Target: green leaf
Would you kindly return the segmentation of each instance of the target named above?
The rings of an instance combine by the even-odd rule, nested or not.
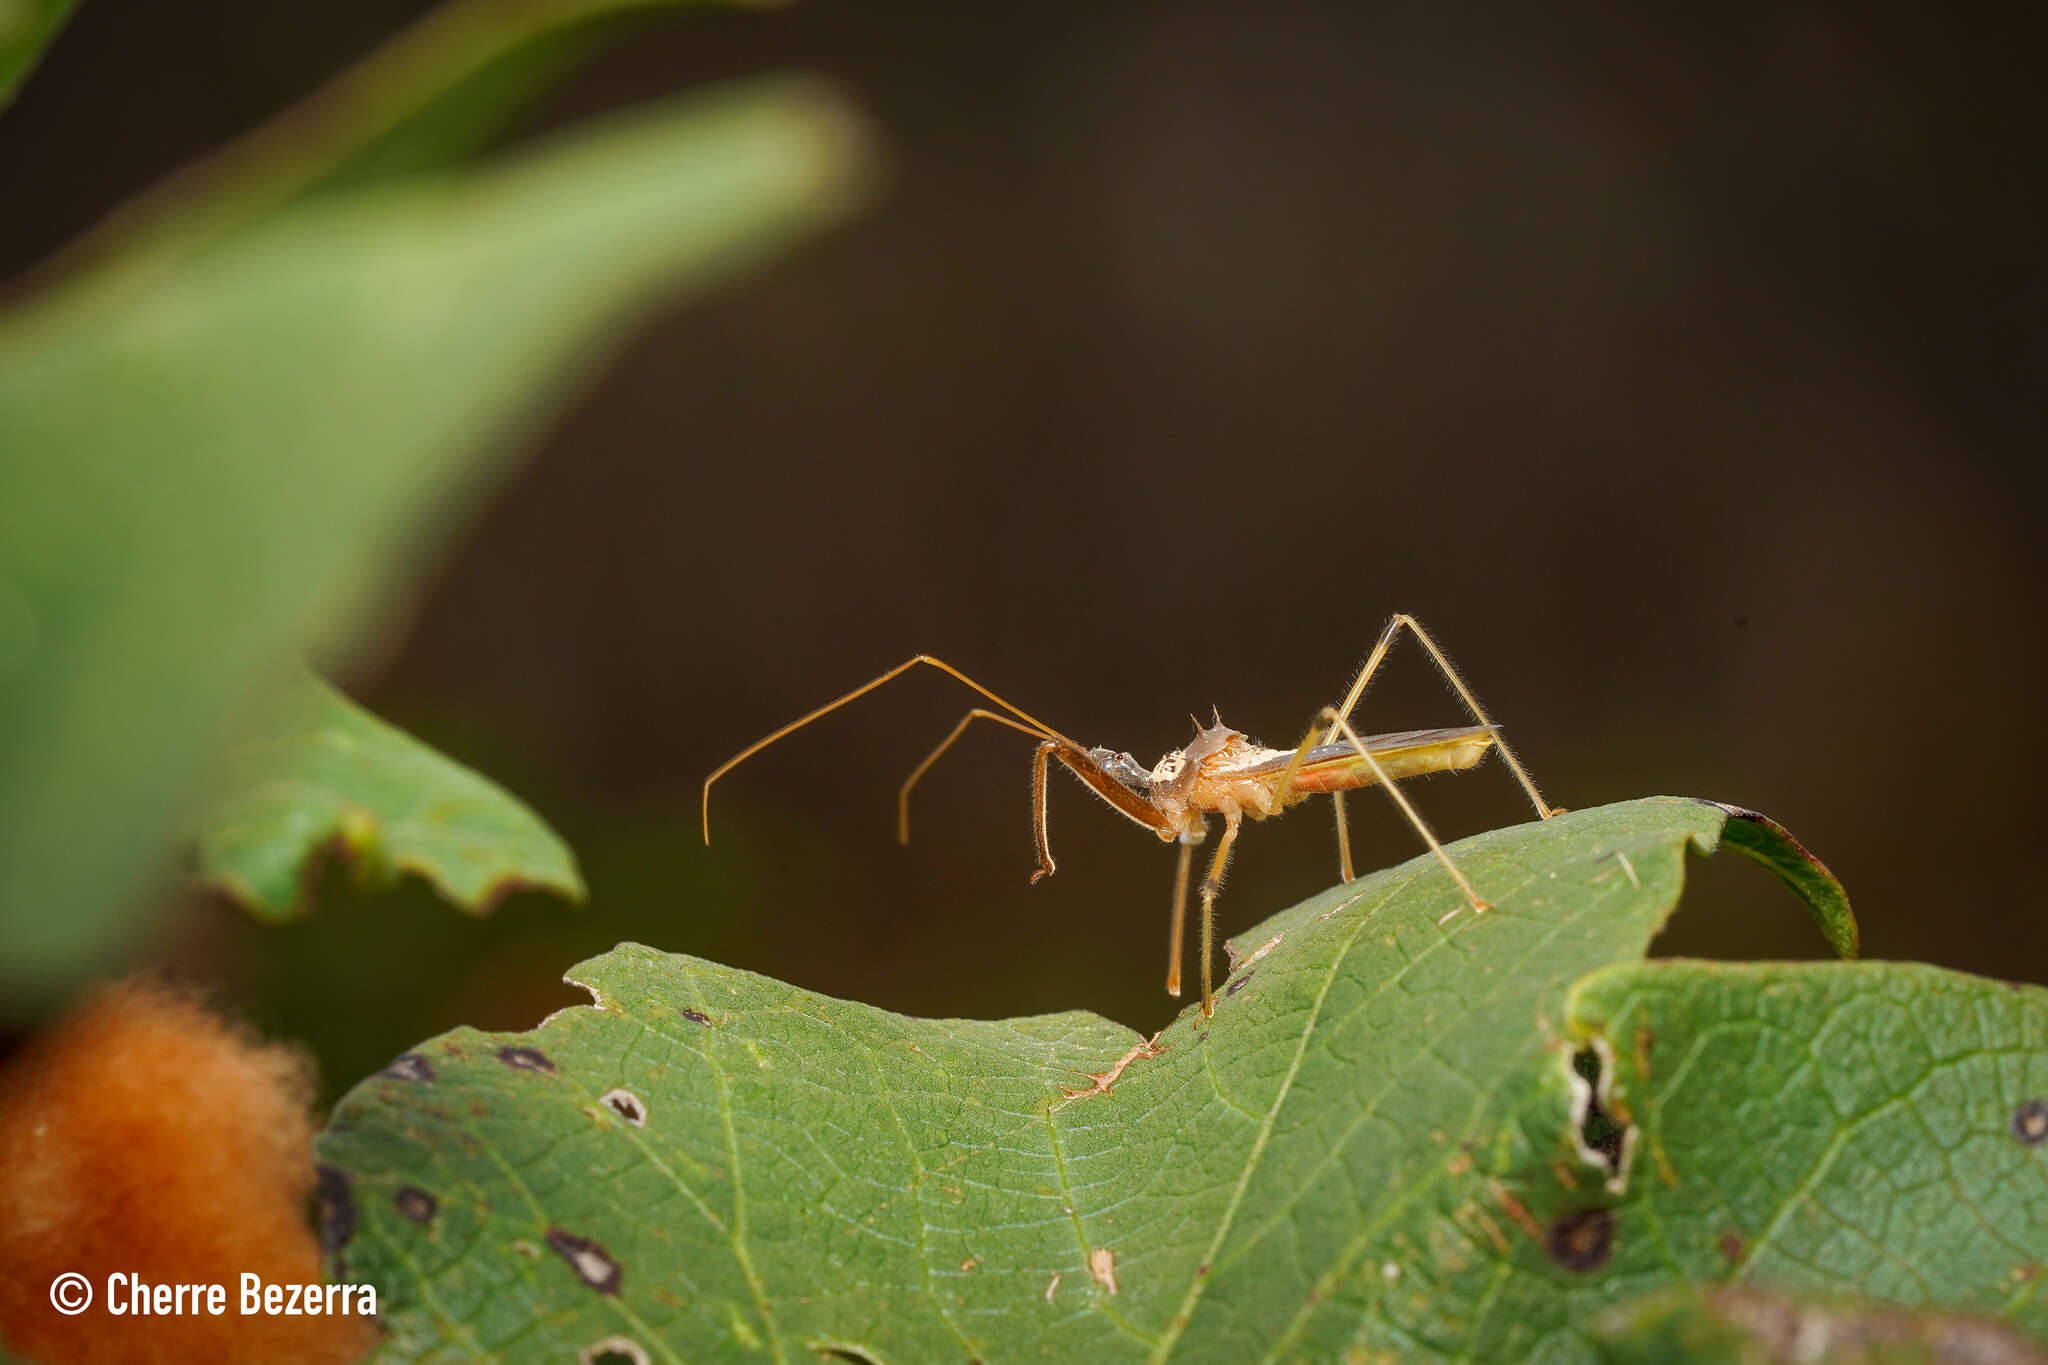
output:
[[[1613,966],[1582,978],[1566,1002],[1567,1030],[1603,1054],[1608,1111],[1636,1131],[1622,1160],[1626,1194],[1613,1205],[1616,1258],[1692,1282],[1755,1281],[1805,1293],[1860,1294],[1911,1307],[1938,1307],[2011,1322],[2048,1338],[2048,1123],[2048,991],[1994,982],[1917,964],[1728,964],[1674,961]]]
[[[1722,1265],[1678,1259],[1630,1202],[1668,1197],[1640,1154],[1702,1124],[1701,1092],[1681,1086],[1682,1106],[1632,1109],[1607,1146],[1633,1153],[1625,1182],[1585,1140],[1592,1097],[1604,1090],[1618,1115],[1629,1092],[1616,1059],[1590,1085],[1574,1060],[1632,1048],[1592,1044],[1601,995],[1575,985],[1590,972],[1675,970],[1637,963],[1678,897],[1687,847],[1710,849],[1740,822],[1761,849],[1773,826],[1711,803],[1659,797],[1484,834],[1452,849],[1494,911],[1473,917],[1449,880],[1428,857],[1334,888],[1242,935],[1212,1023],[1191,1008],[1153,1042],[1087,1013],[995,1022],[911,1020],[700,961],[628,944],[571,972],[596,998],[520,1036],[459,1031],[426,1044],[344,1098],[317,1150],[352,1237],[338,1248],[337,1273],[378,1285],[390,1359],[562,1359],[618,1335],[661,1360],[802,1360],[824,1350],[880,1362],[1056,1360],[1241,1362],[1360,1359],[1594,1360],[1593,1312]],[[1997,1016],[1942,1013],[1927,1022],[1971,1030],[1958,1051],[2003,1048],[1957,1081],[1941,1142],[1967,1131],[1998,1140],[1949,1152],[1959,1179],[2002,1182],[2003,1236],[2048,1247],[2043,1161],[1987,1123],[2042,1073],[2043,994],[1944,977],[1997,1003]],[[2011,1261],[1931,1275],[1919,1301],[1970,1308],[2019,1290]],[[1758,1269],[1818,1254],[1797,1218],[1755,1225]],[[1720,1170],[1690,1176],[1702,1196],[1755,1154],[1721,1129]],[[1846,918],[1841,891],[1819,870],[1796,880],[1825,894],[1815,913]],[[1895,991],[1891,967],[1805,968]],[[1674,1019],[1654,1047],[1675,1068],[1690,1044]],[[1895,1160],[1932,1159],[1938,1135],[1903,1135]],[[1831,1094],[1855,1081],[1816,1064],[1810,1082]],[[1764,861],[1789,868],[1789,843]],[[1841,1068],[1874,1064],[1844,1049]]]
[[[861,182],[856,126],[838,102],[807,85],[777,82],[650,108],[482,172],[308,201],[159,276],[37,309],[0,343],[0,685],[0,999],[16,1012],[42,1005],[102,959],[155,850],[166,848],[197,770],[305,646],[332,649],[364,636],[470,503],[639,318],[662,303],[735,277],[846,210]]]
[[[1827,869],[1780,825],[1754,812],[1728,806],[1731,821],[1723,829],[1723,843],[1764,866],[1790,885],[1808,906],[1823,936],[1842,958],[1855,958],[1859,950],[1859,930],[1845,896]]]
[[[365,711],[311,674],[294,679],[273,730],[241,740],[231,753],[223,796],[210,807],[196,839],[200,877],[268,921],[296,918],[324,853],[339,848],[360,880],[385,886],[407,871],[426,878],[445,898],[465,909],[485,913],[510,890],[534,886],[580,901],[585,891],[569,848],[533,811],[484,778]]]
[[[0,110],[9,104],[75,9],[78,0],[0,0]]]
[[[615,39],[659,13],[696,5],[703,0],[534,0],[510,6],[502,0],[455,0],[430,12],[295,107],[124,206],[65,252],[57,269],[113,264],[132,272],[191,251],[315,191],[363,185],[446,165],[486,144],[520,109]]]
[[[1609,1365],[1656,1365],[1679,1360],[1695,1365],[2040,1365],[2045,1358],[2004,1325],[1956,1315],[1900,1312],[1867,1300],[1794,1296],[1746,1288],[1667,1291],[1648,1300],[1600,1313],[1593,1328]]]

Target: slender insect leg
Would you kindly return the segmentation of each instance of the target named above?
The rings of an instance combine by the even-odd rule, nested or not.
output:
[[[1275,800],[1284,806],[1288,797],[1293,793],[1296,776],[1309,751],[1316,744],[1322,724],[1320,720],[1309,727],[1275,788]],[[1335,812],[1341,880],[1347,883],[1355,879],[1342,791],[1331,792]]]
[[[1042,878],[1055,872],[1056,868],[1049,846],[1048,819],[1048,792],[1047,773],[1049,760],[1058,752],[1058,742],[1050,739],[1042,742],[1037,748],[1034,759],[1032,781],[1035,844],[1039,867],[1031,876],[1030,881],[1033,885]]]
[[[1033,828],[1039,866],[1030,879],[1034,883],[1057,870],[1050,848],[1048,826],[1048,775],[1050,760],[1057,759],[1119,813],[1166,839],[1173,836],[1166,814],[1143,796],[1122,784],[1087,753],[1060,737],[1043,739],[1035,751],[1032,780]]]
[[[1169,964],[1166,987],[1168,994],[1177,998],[1181,995],[1182,957],[1187,901],[1194,841],[1181,836],[1177,867],[1170,935]]]
[[[1375,776],[1465,895],[1475,914],[1485,912],[1490,906],[1476,894],[1468,880],[1449,856],[1428,826],[1395,782],[1359,738],[1346,717],[1331,709],[1326,709],[1324,715],[1333,725],[1333,732],[1340,732],[1349,739]],[[1443,922],[1455,914],[1455,910],[1438,922]]]
[[[1213,1016],[1212,963],[1215,914],[1214,904],[1219,894],[1241,821],[1240,809],[1233,804],[1222,807],[1225,828],[1201,888],[1203,911],[1201,950],[1203,1013],[1205,1019]]]
[[[1347,883],[1355,879],[1343,791],[1339,790],[1331,792],[1335,818],[1341,881]]]
[[[1349,718],[1400,631],[1404,627],[1413,633],[1457,694],[1474,720],[1483,725],[1493,725],[1471,690],[1425,629],[1413,617],[1397,613],[1391,618],[1335,715],[1339,723],[1331,723],[1323,742],[1334,742],[1340,731],[1340,723]],[[1513,753],[1504,736],[1495,730],[1494,745],[1525,791],[1540,816],[1545,819],[1562,812],[1562,808],[1552,808],[1544,800],[1529,774]]]
[[[1123,785],[1093,757],[1060,738],[1046,738],[1036,749],[1033,766],[1033,828],[1039,866],[1030,877],[1032,885],[1056,870],[1048,841],[1048,774],[1050,760],[1057,758],[1114,808],[1165,838],[1175,837],[1167,815],[1134,790]],[[1174,997],[1180,994],[1181,952],[1192,845],[1203,841],[1204,828],[1198,819],[1191,825],[1181,822],[1179,837],[1182,844],[1176,883],[1167,988]]]

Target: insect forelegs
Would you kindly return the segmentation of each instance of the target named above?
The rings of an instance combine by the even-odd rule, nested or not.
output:
[[[1166,988],[1169,995],[1177,998],[1181,995],[1182,950],[1193,849],[1199,838],[1184,834],[1179,837],[1180,849],[1177,863],[1170,934],[1169,961]]]
[[[1203,1015],[1205,1019],[1213,1016],[1212,967],[1215,914],[1214,905],[1221,892],[1223,882],[1241,823],[1241,813],[1235,803],[1222,805],[1225,828],[1212,857],[1200,891],[1202,902],[1201,968],[1203,995]]]
[[[1032,777],[1035,845],[1039,866],[1030,876],[1030,883],[1035,884],[1042,878],[1056,872],[1056,865],[1049,849],[1047,772],[1049,760],[1060,751],[1058,741],[1049,739],[1040,743],[1035,753]]]

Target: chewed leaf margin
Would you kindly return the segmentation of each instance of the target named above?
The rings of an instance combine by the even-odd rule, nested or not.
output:
[[[1829,869],[1779,823],[1753,810],[1725,803],[1706,801],[1727,815],[1718,840],[1770,870],[1799,897],[1811,912],[1823,936],[1841,959],[1856,959],[1860,949],[1860,932],[1844,889]]]
[[[342,855],[359,885],[382,890],[407,872],[420,876],[457,907],[482,914],[515,889],[538,888],[580,903],[585,886],[569,846],[530,808],[485,778],[364,709],[309,672],[294,676],[273,724],[235,744],[232,776],[207,810],[195,839],[198,878],[265,920],[284,921],[304,913],[320,869],[330,853]]]

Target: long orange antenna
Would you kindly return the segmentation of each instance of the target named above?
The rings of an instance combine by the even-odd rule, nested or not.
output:
[[[1002,698],[951,665],[933,656],[920,654],[882,673],[861,686],[810,712],[753,743],[717,767],[705,780],[703,792],[703,833],[706,844],[710,843],[709,810],[711,787],[721,777],[766,747],[840,707],[863,696],[920,664],[937,668],[1050,737],[1057,738],[1078,749],[1074,742]]]

